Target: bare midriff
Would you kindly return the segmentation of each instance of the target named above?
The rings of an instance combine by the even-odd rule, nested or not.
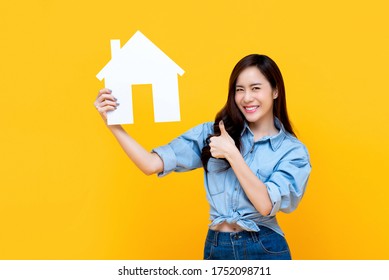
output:
[[[212,230],[222,232],[239,232],[244,230],[238,225],[234,223],[232,224],[224,222],[223,223],[216,225],[210,228]]]

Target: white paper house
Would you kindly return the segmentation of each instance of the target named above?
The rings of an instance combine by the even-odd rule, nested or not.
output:
[[[121,49],[120,44],[120,40],[111,40],[111,59],[101,71],[96,75],[99,80],[105,79],[105,87],[111,89],[120,104],[115,111],[108,112],[108,124],[129,124],[133,123],[132,85],[139,84],[152,84],[154,112],[154,118],[155,122],[167,122],[180,120],[180,113],[178,83],[178,73],[181,77],[185,72],[179,66],[139,31],[137,31]]]

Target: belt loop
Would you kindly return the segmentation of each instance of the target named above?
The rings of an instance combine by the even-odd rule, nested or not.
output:
[[[258,235],[257,234],[259,233],[251,231],[250,232],[251,236],[254,242],[258,242]]]
[[[216,248],[217,244],[218,236],[219,232],[218,231],[214,231],[214,237],[213,244]]]

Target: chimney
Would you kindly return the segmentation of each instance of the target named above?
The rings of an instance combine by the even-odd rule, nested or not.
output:
[[[120,40],[112,40],[110,41],[111,43],[111,58],[113,59],[118,53],[120,49]]]

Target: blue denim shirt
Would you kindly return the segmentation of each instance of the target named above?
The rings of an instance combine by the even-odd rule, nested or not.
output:
[[[275,125],[279,131],[277,135],[266,137],[254,142],[254,135],[246,123],[241,135],[241,153],[245,161],[250,168],[266,186],[273,206],[271,212],[268,216],[262,216],[254,207],[246,195],[232,169],[228,168],[228,163],[221,159],[210,158],[207,167],[208,173],[204,172],[204,180],[207,199],[210,205],[210,227],[224,222],[236,223],[246,231],[259,231],[258,225],[266,226],[283,235],[282,231],[278,224],[275,216],[278,211],[289,213],[296,209],[304,193],[311,168],[309,157],[306,147],[297,139],[286,131],[280,121],[275,118]],[[208,135],[213,133],[213,121],[196,126],[166,145],[152,150],[160,156],[164,163],[164,170],[157,176],[164,176],[173,171],[180,172],[187,171],[202,167],[201,152],[206,142]]]

